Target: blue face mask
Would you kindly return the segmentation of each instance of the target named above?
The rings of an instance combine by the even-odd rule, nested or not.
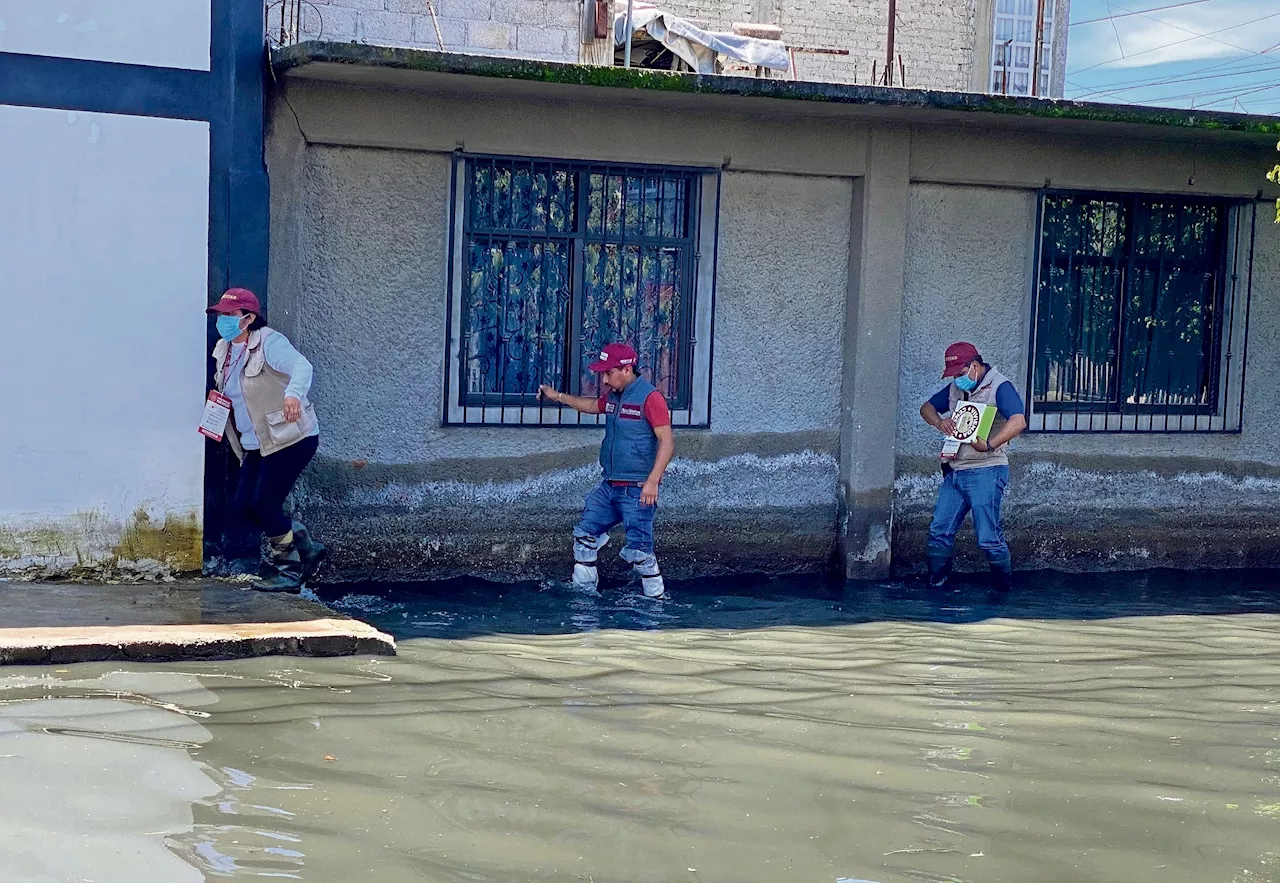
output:
[[[220,337],[229,342],[240,336],[242,332],[240,324],[243,317],[230,315],[220,315],[216,320],[216,329]]]
[[[966,373],[956,378],[954,382],[958,389],[963,392],[972,392],[977,386],[979,382],[970,378]]]

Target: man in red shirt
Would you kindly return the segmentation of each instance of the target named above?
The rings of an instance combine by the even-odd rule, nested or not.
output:
[[[619,555],[639,574],[646,597],[663,598],[665,590],[654,552],[653,528],[661,480],[675,450],[669,410],[663,395],[637,373],[638,355],[628,344],[615,343],[605,346],[597,361],[588,366],[602,377],[608,392],[596,398],[563,394],[547,385],[540,386],[539,397],[567,405],[584,414],[605,414],[605,435],[601,449],[602,481],[586,498],[583,515],[574,532],[574,584],[594,591],[598,585],[597,556],[609,539],[608,531],[620,523],[624,526],[626,543]]]

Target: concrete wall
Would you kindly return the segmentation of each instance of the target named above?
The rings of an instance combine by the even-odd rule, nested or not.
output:
[[[1027,434],[1012,446],[1013,480],[1006,506],[1006,527],[1020,568],[1108,569],[1251,565],[1274,566],[1275,538],[1280,532],[1276,504],[1280,483],[1267,416],[1280,408],[1276,339],[1280,331],[1280,259],[1280,231],[1270,221],[1270,207],[1261,207],[1256,241],[1243,431],[1239,434]],[[895,486],[894,560],[900,569],[918,568],[937,483],[935,458],[940,437],[915,413],[921,402],[944,385],[938,377],[943,349],[950,340],[969,339],[1026,394],[1028,342],[1035,253],[1036,196],[1035,191],[918,183],[911,188],[909,242],[902,334],[902,390],[898,434],[899,473]],[[1130,167],[1113,170],[1136,188],[1159,186],[1154,174]],[[1163,190],[1187,190],[1187,178],[1168,178]],[[984,566],[969,542],[964,543],[968,564]]]
[[[659,546],[674,576],[757,570],[823,570],[839,548],[851,576],[918,570],[936,482],[936,439],[915,412],[938,387],[941,351],[951,339],[971,339],[1021,386],[1025,383],[1037,192],[1045,187],[1252,197],[1273,145],[1228,137],[1191,146],[1139,125],[1065,132],[1054,123],[1034,132],[948,125],[920,126],[806,114],[808,109],[707,101],[697,110],[673,101],[662,108],[666,129],[598,127],[598,93],[567,89],[554,97],[453,94],[446,88],[382,90],[290,79],[290,110],[277,108],[271,142],[274,316],[317,364],[316,399],[324,427],[321,455],[297,496],[304,513],[334,546],[337,576],[423,577],[475,571],[505,578],[562,573],[568,561],[566,538],[595,470],[596,430],[442,427],[451,152],[459,143],[472,152],[714,166],[735,146],[721,179],[711,429],[678,432],[679,457],[664,490]],[[1280,524],[1270,505],[1280,484],[1262,421],[1280,402],[1274,341],[1280,333],[1278,234],[1262,211],[1255,257],[1244,432],[1238,435],[1133,436],[1029,435],[1017,444],[1008,524],[1018,566],[1080,568],[1265,563]],[[1215,507],[1213,528],[1205,527],[1205,500]],[[659,112],[636,98],[636,114]]]
[[[848,56],[799,53],[796,61],[800,80],[867,84],[871,81],[873,63],[883,73],[887,34],[887,4],[850,3],[846,0],[668,0],[661,7],[705,23],[714,30],[730,30],[735,22],[764,22],[781,25],[787,45],[848,51]],[[986,91],[988,87],[994,0],[899,0],[894,54],[902,56],[907,86],[952,91]],[[589,61],[580,38],[581,0],[434,0],[443,46],[449,51],[572,62]],[[432,49],[441,48],[424,0],[318,0],[304,5],[301,38]],[[1061,96],[1064,85],[1069,0],[1059,0],[1061,26],[1055,36],[1054,95]],[[281,0],[266,0],[268,33],[278,32]],[[895,69],[894,83],[903,82]]]
[[[570,561],[570,531],[597,473],[599,430],[442,426],[450,156],[433,149],[377,149],[317,143],[319,133],[345,132],[347,101],[366,108],[362,125],[372,135],[414,138],[399,114],[423,121],[429,137],[483,151],[547,155],[542,139],[558,131],[584,131],[589,109],[499,102],[491,109],[508,123],[489,129],[493,119],[444,99],[399,94],[382,101],[375,95],[316,89],[290,94],[310,142],[301,150],[291,114],[275,113],[270,158],[274,208],[295,227],[273,240],[272,314],[317,366],[314,397],[323,427],[320,455],[297,494],[302,512],[333,547],[335,572],[341,578],[442,576],[475,571],[502,578],[561,573]],[[716,299],[711,431],[678,431],[677,456],[663,490],[659,532],[665,570],[678,577],[750,569],[822,569],[832,557],[837,509],[837,439],[843,310],[849,250],[850,176],[730,170],[722,176],[720,254]],[[597,129],[576,141],[574,152],[604,159],[641,159],[650,155],[631,133]],[[686,139],[715,147],[717,125],[743,131],[751,119],[679,117]],[[782,135],[797,154],[814,150],[799,137]],[[796,166],[822,163],[818,156],[796,155]],[[536,131],[521,124],[524,116],[544,121]]]
[[[6,322],[0,329],[0,374],[6,382],[0,455],[0,574],[51,576],[114,573],[158,575],[200,568],[205,445],[195,431],[204,391],[205,308],[208,291],[210,124],[206,121],[6,105],[0,81],[0,248]],[[26,100],[43,85],[56,107],[75,107],[81,93],[98,92],[103,68],[84,61],[129,63],[156,70],[118,75],[136,85],[153,76],[169,84],[211,69],[209,1],[81,0],[57,5],[0,0],[0,50],[12,53],[15,76],[23,77]],[[21,58],[42,55],[39,72]]]
[[[384,46],[440,49],[440,37],[447,51],[577,63],[581,59],[581,6],[577,0],[434,0],[435,23],[428,12],[426,0],[309,0],[304,6],[298,35],[302,39],[365,43]],[[281,28],[281,0],[264,0],[268,36],[279,41]]]

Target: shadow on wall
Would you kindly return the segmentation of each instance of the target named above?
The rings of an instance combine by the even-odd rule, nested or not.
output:
[[[1016,619],[1094,620],[1138,616],[1280,613],[1280,595],[1274,591],[1274,571],[1199,572],[1153,571],[1144,573],[1073,575],[1045,572],[1021,573],[1008,594],[994,593],[981,578],[961,578],[942,590],[929,589],[922,580],[875,583],[843,583],[815,578],[729,578],[670,584],[671,600],[657,602],[641,597],[636,587],[616,582],[605,585],[599,597],[584,594],[561,582],[497,584],[465,579],[426,584],[367,584],[322,589],[321,596],[341,611],[371,623],[401,640],[416,638],[456,639],[495,634],[570,634],[606,629],[653,630],[685,629],[736,630],[788,627],[833,627],[883,621],[973,623],[997,618]]]

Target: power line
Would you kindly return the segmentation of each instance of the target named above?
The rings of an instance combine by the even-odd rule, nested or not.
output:
[[[1109,13],[1108,18],[1110,21],[1121,57],[1125,58],[1125,53],[1115,21],[1112,4],[1108,0],[1104,0]]]
[[[1086,94],[1074,97],[1079,98],[1103,95],[1114,95],[1118,93],[1153,87],[1251,75],[1262,72],[1277,71],[1277,65],[1259,65],[1227,73],[1210,74],[1197,76],[1194,71],[1179,75],[1174,75],[1146,81],[1137,81],[1129,85],[1105,86],[1098,90],[1076,85]]]
[[[1151,17],[1144,12],[1139,12],[1133,13],[1131,12],[1127,14],[1136,14],[1170,28],[1199,37],[1207,39],[1240,51],[1252,54],[1263,55],[1277,47],[1275,47],[1259,52],[1223,40],[1219,40],[1209,35],[1201,34],[1200,33],[1160,19]],[[1104,0],[1110,10],[1113,7],[1127,12],[1124,8],[1112,3],[1108,0]],[[1114,29],[1114,19],[1112,23]]]
[[[1208,2],[1210,0],[1186,0],[1182,2],[1140,11],[1130,11],[1124,12],[1120,15],[1110,15],[1088,20],[1070,23],[1068,27],[1074,27],[1103,22],[1135,15],[1144,15],[1151,12],[1163,11]]]
[[[1245,96],[1266,91],[1273,89],[1280,88],[1280,84],[1271,84],[1239,93],[1233,96],[1229,96],[1201,105],[1202,108],[1207,108],[1225,101],[1234,101]]]
[[[1123,60],[1131,60],[1137,57],[1166,49],[1199,39],[1212,39],[1213,35],[1236,30],[1245,26],[1273,18],[1280,17],[1280,12],[1275,12],[1252,20],[1204,34],[1195,34],[1194,36],[1138,52],[1123,58],[1110,59],[1073,72],[1077,76],[1082,73]],[[1161,22],[1160,23],[1188,33],[1195,33]],[[1241,50],[1259,55],[1251,50]],[[1238,49],[1242,47],[1232,47]]]
[[[1148,99],[1143,103],[1150,104],[1157,104],[1161,102],[1188,99],[1198,99],[1222,94],[1228,98],[1238,95],[1247,94],[1249,89],[1258,84],[1237,84],[1232,86],[1207,91],[1179,94]],[[1261,88],[1274,88],[1280,84],[1270,83]]]

